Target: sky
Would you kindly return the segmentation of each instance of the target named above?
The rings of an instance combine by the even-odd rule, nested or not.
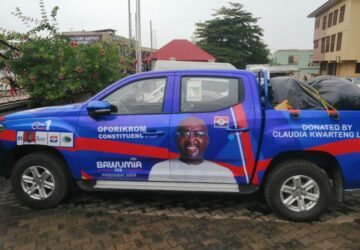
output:
[[[259,18],[258,24],[264,31],[264,41],[272,52],[282,49],[313,49],[314,18],[307,18],[309,14],[328,0],[231,0],[244,5],[244,9],[252,13],[254,17]],[[152,25],[156,39],[154,37],[154,47],[159,48],[174,39],[186,39],[191,40],[196,27],[196,23],[212,19],[215,11],[223,6],[229,6],[229,0],[141,0],[141,28],[142,46],[150,47],[150,20],[152,21]],[[117,35],[128,37],[129,33],[128,16],[128,0],[44,0],[46,9],[49,13],[54,6],[59,6],[58,19],[60,31],[70,31],[108,29],[115,29]],[[25,16],[40,18],[39,0],[0,0],[1,5],[0,12],[0,27],[10,30],[21,31],[26,31],[25,27],[12,13],[16,7],[20,8]],[[136,0],[131,0],[131,11],[134,20]],[[133,19],[133,34],[135,34],[134,21]]]

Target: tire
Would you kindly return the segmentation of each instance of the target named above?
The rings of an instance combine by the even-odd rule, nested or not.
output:
[[[264,190],[266,199],[268,204],[273,211],[281,217],[289,220],[298,221],[310,221],[316,219],[329,208],[333,200],[332,190],[330,180],[326,172],[313,163],[308,161],[300,160],[291,160],[281,164],[271,172],[266,181]]]
[[[11,180],[13,191],[22,204],[34,208],[50,208],[54,207],[64,200],[70,191],[71,185],[70,174],[62,159],[56,155],[44,151],[40,151],[25,156],[16,162],[11,174]]]

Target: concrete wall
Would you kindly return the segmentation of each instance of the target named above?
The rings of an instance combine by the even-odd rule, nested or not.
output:
[[[294,73],[294,77],[300,80],[304,80],[305,75],[307,79],[309,79],[316,75],[318,75],[319,71],[319,66],[317,65],[312,65],[313,50],[278,50],[280,51],[276,51],[273,55],[273,62],[278,65],[291,65],[296,67],[299,71]],[[298,63],[294,64],[289,64],[289,56],[297,56],[298,58]]]
[[[356,61],[346,61],[348,62],[343,62],[339,64],[338,65],[337,72],[337,76],[341,76],[356,77],[360,77],[360,73],[357,74],[355,73]]]

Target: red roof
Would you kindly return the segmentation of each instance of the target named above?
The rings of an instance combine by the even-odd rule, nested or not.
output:
[[[159,60],[166,60],[187,61],[202,61],[206,62],[215,60],[215,58],[211,55],[189,41],[184,39],[177,39],[173,40],[161,48],[144,59],[144,61]]]

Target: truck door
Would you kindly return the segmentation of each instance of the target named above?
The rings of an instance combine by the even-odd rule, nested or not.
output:
[[[109,115],[103,115],[95,117],[90,117],[85,107],[81,114],[79,120],[77,146],[82,179],[147,181],[149,172],[152,166],[158,162],[168,158],[168,133],[170,118],[170,114],[172,91],[172,85],[167,83],[173,81],[173,76],[160,76],[149,79],[142,79],[123,84],[118,88],[98,100],[110,102],[114,108],[113,112]]]
[[[178,157],[169,160],[170,168],[170,180],[178,182],[243,184],[249,184],[255,161],[251,136],[254,129],[254,106],[250,91],[246,94],[246,89],[250,89],[250,83],[248,79],[237,74],[207,74],[180,75],[176,76],[176,81],[173,108],[170,124],[170,151],[178,153]]]

